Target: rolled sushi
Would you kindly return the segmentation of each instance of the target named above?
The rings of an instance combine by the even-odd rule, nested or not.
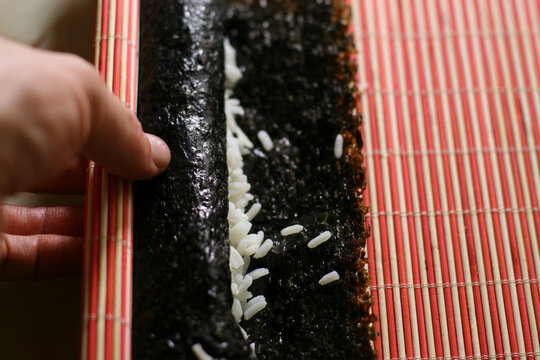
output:
[[[374,359],[371,341],[374,337],[366,265],[365,240],[368,235],[363,200],[365,181],[362,153],[361,120],[358,110],[353,42],[348,30],[348,6],[345,0],[328,2],[307,0],[142,1],[139,112],[145,130],[163,137],[172,149],[172,161],[168,171],[155,180],[137,185],[135,202],[134,261],[133,359]]]
[[[145,131],[158,135],[168,143],[172,155],[170,165],[166,172],[154,180],[136,185],[135,193],[134,234],[133,321],[133,359],[184,359],[195,358],[194,351],[206,351],[216,358],[247,359],[254,357],[231,313],[232,300],[229,261],[226,143],[226,128],[224,108],[224,71],[223,44],[226,1],[176,0],[142,0],[141,5],[141,33],[139,103],[138,113]]]

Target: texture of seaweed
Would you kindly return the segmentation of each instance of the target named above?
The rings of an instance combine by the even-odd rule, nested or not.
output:
[[[256,345],[256,353],[260,359],[370,359],[375,357],[370,343],[374,335],[371,324],[374,319],[369,313],[368,276],[364,266],[366,261],[365,240],[368,234],[362,196],[366,184],[362,158],[361,119],[357,110],[357,94],[354,86],[356,73],[351,59],[354,51],[349,31],[346,1],[284,0],[253,1],[234,1],[227,17],[226,32],[237,52],[237,59],[244,75],[236,86],[234,96],[239,98],[245,110],[245,116],[237,120],[250,139],[256,140],[258,130],[267,130],[274,142],[274,148],[267,153],[259,143],[245,159],[245,171],[252,186],[251,191],[262,205],[262,210],[253,221],[253,231],[261,230],[277,244],[266,257],[252,261],[251,268],[265,267],[270,269],[270,275],[253,283],[251,290],[255,294],[264,294],[268,303],[267,307],[251,319],[242,323]],[[308,240],[328,229],[333,235],[329,241],[314,249],[306,247]],[[280,236],[280,228],[297,223],[305,225],[303,233],[285,237]],[[333,154],[334,141],[338,133],[344,136],[344,155],[338,161]],[[341,275],[340,280],[325,286],[318,285],[318,280],[333,269]]]
[[[133,359],[194,359],[191,346],[198,342],[215,359],[248,359],[253,357],[248,346],[231,314],[232,295],[230,289],[229,251],[227,213],[228,209],[223,76],[223,15],[228,2],[220,0],[143,0],[141,5],[141,33],[139,115],[145,131],[158,135],[168,143],[172,153],[171,164],[164,174],[155,179],[136,185],[134,233],[134,258]]]

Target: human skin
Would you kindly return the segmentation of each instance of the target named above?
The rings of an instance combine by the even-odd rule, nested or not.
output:
[[[144,133],[135,115],[124,107],[105,86],[96,70],[87,62],[75,56],[36,49],[0,38],[0,198],[21,191],[31,191],[53,193],[84,193],[85,158],[90,158],[113,174],[132,180],[146,179],[156,176],[166,168],[170,160],[169,148],[160,138]],[[83,209],[78,207],[30,208],[2,205],[0,213],[0,280],[47,278],[76,273],[80,267],[82,243]]]

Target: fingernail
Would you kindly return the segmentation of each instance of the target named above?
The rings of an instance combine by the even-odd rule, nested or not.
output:
[[[152,158],[155,165],[157,167],[161,170],[164,170],[169,164],[171,156],[170,151],[167,145],[163,140],[156,136],[150,134],[146,134],[146,135],[150,142],[152,151]]]

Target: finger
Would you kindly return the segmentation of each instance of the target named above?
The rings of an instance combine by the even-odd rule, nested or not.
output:
[[[134,180],[152,177],[162,172],[170,162],[170,152],[168,146],[158,137],[144,133],[140,123],[134,114],[125,108],[117,98],[113,96],[103,83],[96,72],[90,81],[86,82],[89,96],[92,105],[91,124],[87,141],[82,150],[82,154],[90,158],[113,174]]]
[[[82,236],[84,225],[84,207],[48,207],[30,208],[21,206],[5,205],[0,205],[0,216],[3,220],[3,231],[10,234],[19,235],[48,234],[53,234],[69,236]]]
[[[0,63],[0,115],[0,186],[0,196],[35,188],[41,183],[58,175],[75,154],[81,153],[94,160],[112,173],[133,180],[152,177],[164,170],[170,159],[170,152],[165,143],[155,137],[145,134],[134,114],[127,110],[105,85],[97,71],[88,63],[78,57],[34,49],[0,39],[0,52],[8,54],[7,60]]]
[[[86,172],[88,160],[80,156],[76,156],[68,165],[64,171],[59,175],[51,180],[39,185],[32,191],[37,193],[60,194],[81,194],[85,192]]]
[[[6,234],[0,234],[0,280],[23,280],[46,279],[74,275],[80,273],[82,250],[82,239],[77,237],[54,235],[40,235],[22,236]]]

